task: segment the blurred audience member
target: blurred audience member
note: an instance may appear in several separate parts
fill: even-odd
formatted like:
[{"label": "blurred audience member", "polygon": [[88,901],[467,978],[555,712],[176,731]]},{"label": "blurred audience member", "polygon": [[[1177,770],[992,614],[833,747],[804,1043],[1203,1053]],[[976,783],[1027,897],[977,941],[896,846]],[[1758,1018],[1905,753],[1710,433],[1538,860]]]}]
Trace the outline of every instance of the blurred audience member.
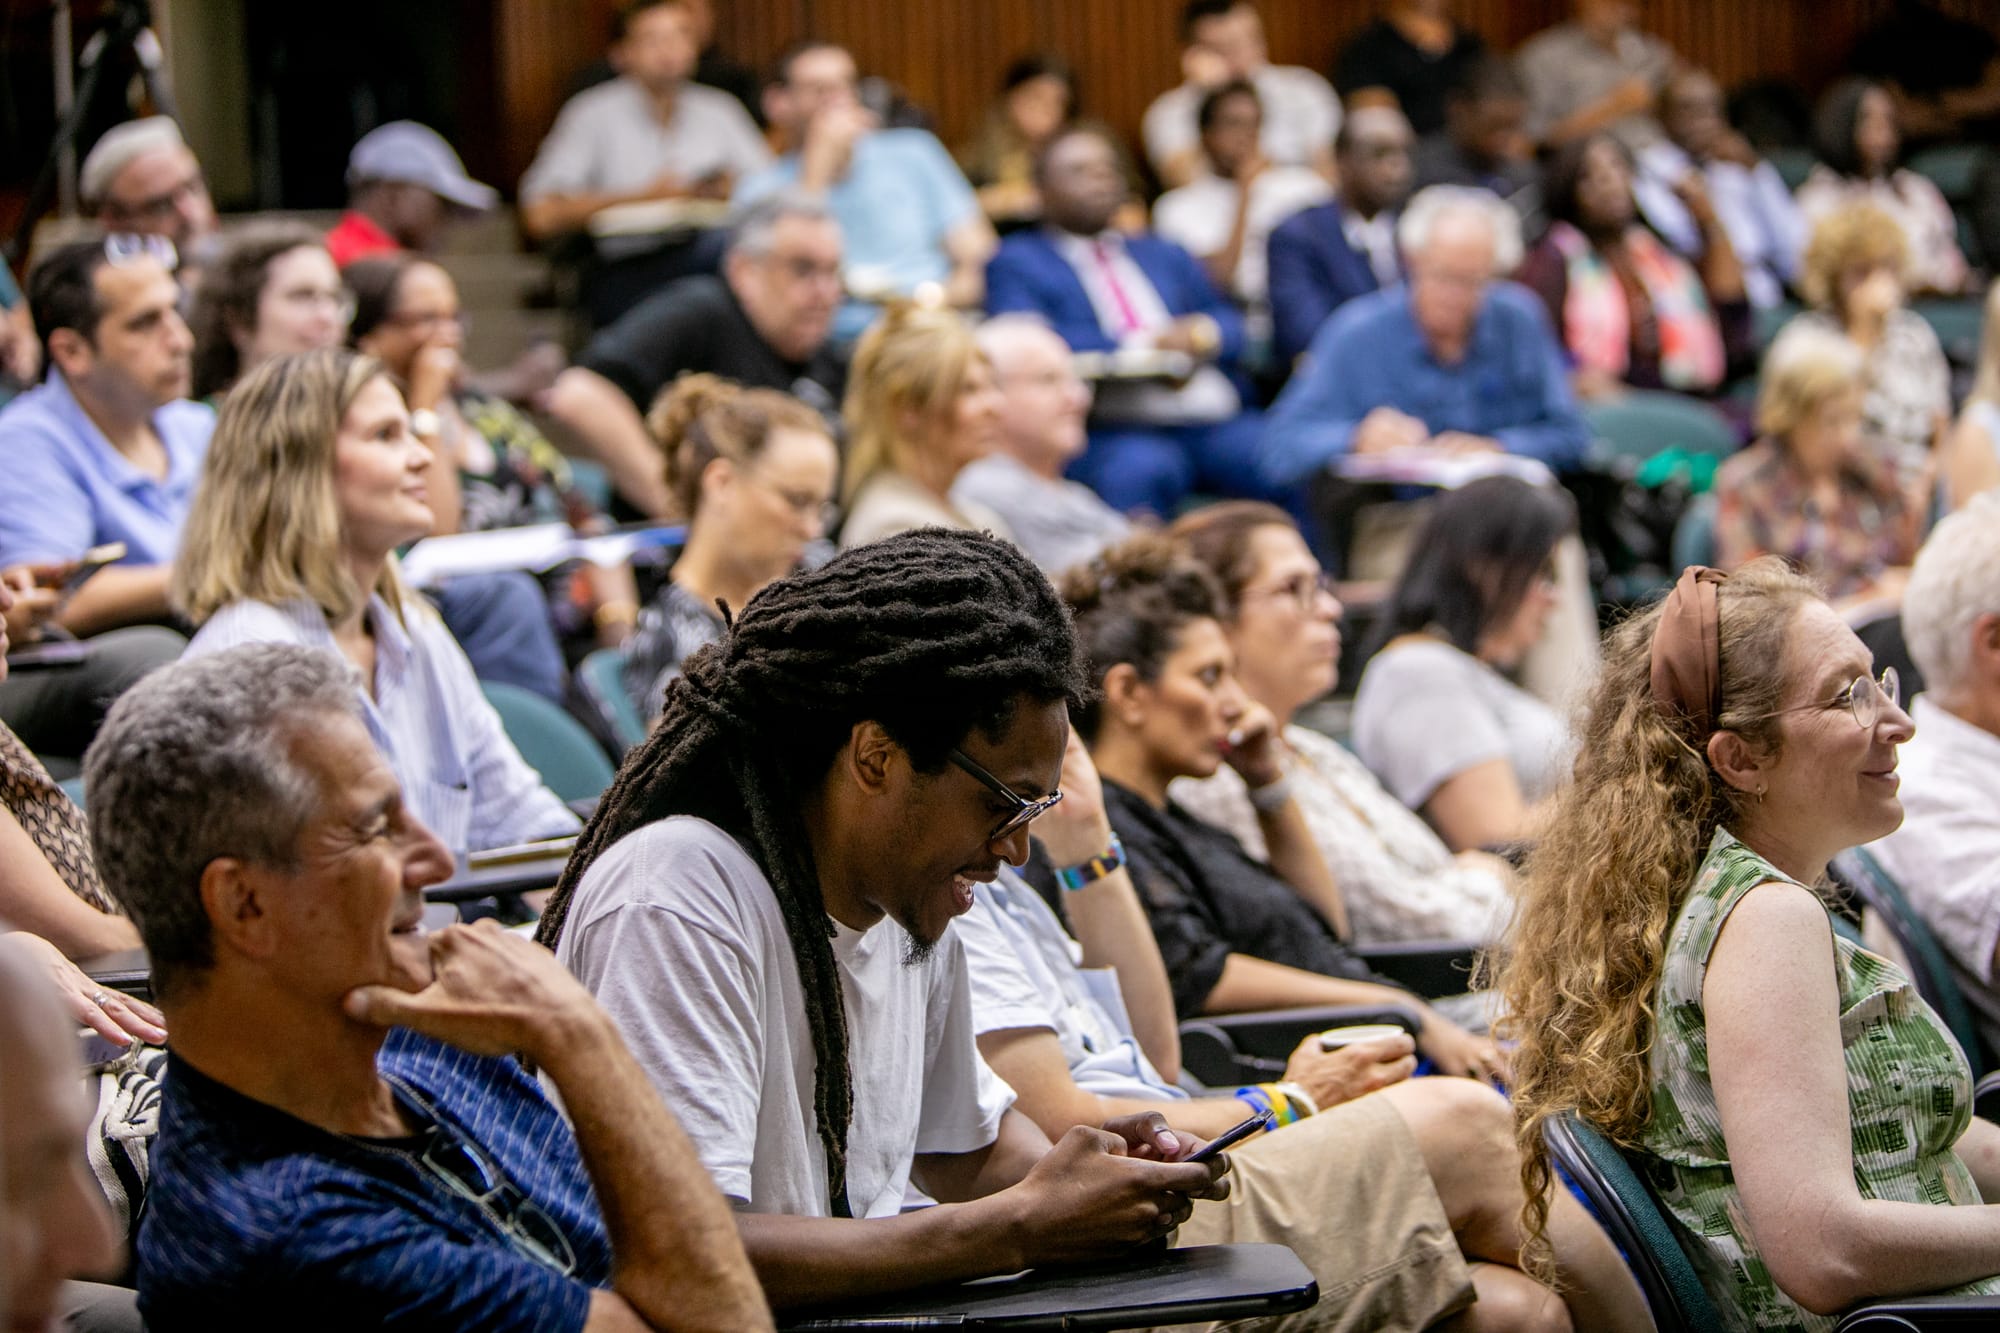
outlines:
[{"label": "blurred audience member", "polygon": [[1990,23],[1947,12],[1935,0],[1897,0],[1879,20],[1861,31],[1847,56],[1847,68],[1881,81],[1895,99],[1898,116],[1912,139],[1933,141],[1941,139],[1992,143],[2000,128],[2000,40]]},{"label": "blurred audience member", "polygon": [[172,117],[156,116],[123,123],[105,132],[82,161],[78,178],[79,201],[109,232],[158,235],[170,241],[188,264],[207,259],[197,251],[217,230],[216,214],[202,169]]},{"label": "blurred audience member", "polygon": [[1122,350],[1175,354],[1188,359],[1180,381],[1121,379],[1102,385],[1096,397],[1090,449],[1070,471],[1118,510],[1170,517],[1194,488],[1230,495],[1270,495],[1256,470],[1260,417],[1244,410],[1239,388],[1221,368],[1238,366],[1246,348],[1243,319],[1185,249],[1152,233],[1124,234],[1111,226],[1127,195],[1114,144],[1099,131],[1079,126],[1056,136],[1038,164],[1048,226],[1008,237],[988,268],[988,313],[1025,312],[1040,315],[1076,352],[1112,353]]},{"label": "blurred audience member", "polygon": [[[505,400],[468,384],[462,356],[464,325],[456,286],[444,268],[409,254],[359,260],[345,275],[356,299],[351,341],[357,349],[380,360],[394,378],[412,415],[413,429],[432,449],[437,461],[427,478],[436,533],[473,532],[559,521],[586,532],[601,530],[609,521],[575,485],[568,462],[529,417]],[[632,631],[639,610],[631,569],[585,564],[580,571],[565,565],[546,575],[553,630],[566,639],[594,638],[601,647],[616,644]],[[457,590],[466,580],[448,580],[438,598],[446,621],[483,678],[525,683],[560,702],[562,682],[561,657],[536,645],[530,659],[538,668],[488,660],[492,628],[468,626]],[[529,630],[518,623],[499,630],[511,638]],[[579,575],[584,591],[576,596],[573,575]]]},{"label": "blurred audience member", "polygon": [[998,101],[990,106],[973,141],[959,151],[958,160],[988,219],[1003,233],[1040,220],[1041,200],[1034,178],[1034,160],[1056,133],[1074,121],[1078,107],[1074,70],[1060,55],[1032,54],[1014,60],[1003,74]]},{"label": "blurred audience member", "polygon": [[626,691],[649,723],[660,715],[666,688],[691,653],[722,637],[721,606],[736,614],[765,585],[798,569],[825,535],[841,460],[824,418],[799,402],[769,388],[745,388],[708,374],[688,374],[663,393],[647,421],[665,459],[664,475],[688,534],[663,588],[640,613],[638,629],[626,646],[622,678]]},{"label": "blurred audience member", "polygon": [[640,416],[682,374],[706,372],[748,387],[785,391],[834,419],[846,378],[845,355],[828,341],[841,298],[842,233],[825,202],[795,188],[762,197],[738,210],[719,277],[691,276],[648,298],[612,326],[597,333],[547,394],[547,410],[586,454],[605,464],[624,498],[650,516],[667,515],[673,507],[661,480],[657,450]]},{"label": "blurred audience member", "polygon": [[[377,750],[344,662],[303,646],[263,644],[174,665],[122,700],[89,758],[95,849],[112,891],[139,925],[175,1039],[159,1096],[147,1205],[137,1241],[140,1307],[152,1329],[336,1321],[383,1327],[662,1329],[698,1306],[720,1327],[771,1328],[766,1309],[724,1203],[605,1015],[547,952],[489,922],[423,932],[423,890],[451,875],[453,854],[417,813],[425,804]],[[560,1113],[516,1057],[531,1061],[564,1105]],[[237,391],[258,395],[270,366]]]},{"label": "blurred audience member", "polygon": [[425,254],[433,252],[443,231],[455,217],[487,213],[499,200],[495,188],[470,179],[457,153],[434,129],[405,119],[378,126],[354,143],[347,166],[348,207],[326,237],[326,247],[341,268],[359,259],[404,250]]},{"label": "blurred audience member", "polygon": [[300,222],[261,221],[245,225],[225,239],[194,297],[188,319],[193,335],[191,395],[214,406],[243,373],[278,355],[340,345],[344,340],[354,304],[318,231]]},{"label": "blurred audience member", "polygon": [[1993,795],[2000,787],[2000,495],[1982,494],[1939,523],[1918,552],[1904,593],[1901,616],[1905,643],[1926,684],[1911,710],[1917,733],[1900,746],[1897,769],[1905,818],[1898,829],[1869,847],[1943,946],[1990,1049],[2000,1048],[2000,816]]},{"label": "blurred audience member", "polygon": [[[1268,711],[1247,698],[1235,674],[1235,657],[1220,625],[1213,582],[1164,538],[1136,538],[1065,574],[1060,589],[1073,610],[1096,698],[1075,712],[1075,722],[1103,779],[1104,802],[1167,967],[1176,1012],[1183,1021],[1200,1015],[1326,1004],[1405,1007],[1420,1016],[1417,1049],[1443,1073],[1493,1078],[1505,1070],[1496,1048],[1369,969],[1345,942],[1350,932],[1341,890],[1319,853],[1281,765],[1276,723]],[[1237,770],[1252,795],[1270,859],[1254,860],[1234,837],[1179,807],[1169,788],[1180,777],[1207,778],[1225,764]]]},{"label": "blurred audience member", "polygon": [[1610,132],[1631,152],[1640,152],[1663,136],[1654,114],[1657,100],[1675,65],[1675,54],[1665,42],[1638,29],[1638,5],[1632,0],[1573,0],[1571,20],[1541,33],[1521,46],[1516,62],[1530,98],[1530,135],[1546,146],[1558,146],[1602,130]]},{"label": "blurred audience member", "polygon": [[961,470],[951,490],[955,505],[980,505],[1001,517],[1015,541],[1046,572],[1053,574],[1086,560],[1130,533],[1131,523],[1083,484],[1065,479],[1063,470],[1085,451],[1092,390],[1076,375],[1068,345],[1044,323],[1030,315],[1002,315],[980,324],[974,337],[990,366],[1000,399],[997,447]]},{"label": "blurred audience member", "polygon": [[1728,123],[1721,87],[1708,72],[1684,67],[1671,76],[1661,99],[1661,117],[1666,136],[1640,153],[1635,188],[1644,218],[1683,256],[1700,264],[1710,251],[1698,213],[1684,196],[1684,181],[1698,177],[1741,268],[1746,292],[1753,306],[1767,309],[1783,301],[1786,287],[1797,279],[1808,230],[1804,216],[1778,172]]},{"label": "blurred audience member", "polygon": [[1576,464],[1590,435],[1571,395],[1562,352],[1541,305],[1530,291],[1497,278],[1518,268],[1522,246],[1514,212],[1487,191],[1437,185],[1414,196],[1397,222],[1398,239],[1409,281],[1350,301],[1322,325],[1284,393],[1272,408],[1264,440],[1266,473],[1284,483],[1302,482],[1341,456],[1407,450],[1500,451],[1533,457],[1559,470]]},{"label": "blurred audience member", "polygon": [[1525,130],[1529,106],[1525,89],[1511,61],[1490,52],[1469,63],[1447,93],[1444,128],[1424,135],[1412,155],[1414,189],[1446,184],[1486,189],[1511,202],[1526,221],[1539,212],[1539,173],[1534,162],[1533,143]]},{"label": "blurred audience member", "polygon": [[[519,185],[521,226],[530,236],[545,241],[587,228],[596,215],[614,205],[687,199],[727,200],[737,181],[769,164],[769,149],[745,110],[726,93],[690,82],[697,54],[686,0],[641,0],[622,9],[612,60],[619,77],[576,94],[563,108]],[[699,234],[667,230],[599,237],[594,246],[601,263],[586,272],[583,300],[591,321],[599,326],[610,323],[656,287],[702,268],[708,257]]]},{"label": "blurred audience member", "polygon": [[721,49],[716,39],[717,21],[714,0],[682,0],[698,55],[692,77],[694,82],[726,92],[738,101],[762,131],[765,124],[761,103],[761,79],[756,71],[735,60]]},{"label": "blurred audience member", "polygon": [[174,573],[174,600],[201,629],[187,650],[192,658],[258,642],[295,643],[334,654],[351,668],[369,735],[398,775],[411,810],[456,852],[573,833],[580,823],[519,756],[458,645],[426,604],[405,587],[393,559],[394,550],[432,531],[435,521],[425,486],[433,451],[412,432],[408,412],[381,362],[339,349],[279,357],[246,376],[226,401]]},{"label": "blurred audience member", "polygon": [[1963,506],[1975,495],[2000,485],[2000,281],[1989,286],[1978,364],[1972,387],[1939,462],[1946,504],[1953,509]]},{"label": "blurred audience member", "polygon": [[1761,373],[1756,419],[1761,439],[1724,462],[1716,474],[1715,565],[1730,571],[1762,555],[1779,555],[1814,576],[1837,609],[1899,599],[1917,543],[1925,508],[1897,482],[1891,465],[1870,449],[1863,432],[1864,360],[1861,352],[1836,330],[1797,322],[1780,335],[1766,356]]},{"label": "blurred audience member", "polygon": [[1428,135],[1444,129],[1449,93],[1487,49],[1478,34],[1452,20],[1450,0],[1388,0],[1378,18],[1352,37],[1333,66],[1333,82],[1350,114],[1364,107],[1381,106],[1402,111],[1416,135]]},{"label": "blurred audience member", "polygon": [[1538,642],[1559,602],[1557,546],[1576,531],[1576,511],[1565,491],[1493,476],[1447,493],[1433,505],[1377,625],[1353,709],[1353,745],[1358,756],[1407,807],[1420,811],[1452,850],[1491,849],[1533,838],[1537,806],[1562,783],[1574,745],[1562,715],[1509,679]]},{"label": "blurred audience member", "polygon": [[1396,225],[1412,184],[1411,131],[1403,116],[1393,108],[1370,106],[1354,109],[1343,122],[1335,147],[1341,185],[1337,199],[1299,211],[1272,230],[1268,244],[1270,300],[1276,353],[1281,367],[1291,367],[1331,312],[1350,299],[1402,281],[1402,262],[1396,240]]},{"label": "blurred audience member", "polygon": [[951,494],[954,481],[966,466],[998,447],[1000,399],[989,364],[965,318],[953,311],[897,304],[867,332],[857,348],[843,413],[847,434],[846,471],[841,483],[845,516],[838,536],[843,550],[914,528],[930,526],[988,531],[1005,538],[1013,536],[1000,516],[974,501],[960,501]]},{"label": "blurred audience member", "polygon": [[[1329,736],[1296,723],[1297,714],[1335,688],[1341,651],[1341,603],[1288,515],[1273,507],[1252,502],[1223,502],[1184,515],[1169,531],[1220,586],[1222,622],[1246,696],[1270,710],[1280,730],[1276,744],[1284,777],[1312,838],[1339,887],[1356,943],[1446,939],[1497,940],[1508,914],[1515,875],[1506,861],[1482,851],[1450,852],[1429,825],[1388,792],[1360,760]],[[1194,815],[1231,833],[1254,858],[1268,859],[1270,854],[1250,792],[1234,770],[1225,766],[1206,779],[1179,779],[1169,788],[1172,798]]]},{"label": "blurred audience member", "polygon": [[1186,0],[1181,22],[1183,83],[1155,99],[1143,114],[1142,137],[1147,157],[1162,183],[1171,188],[1189,183],[1203,168],[1197,116],[1202,97],[1224,84],[1240,80],[1253,84],[1264,111],[1260,142],[1264,157],[1276,165],[1310,167],[1330,181],[1334,178],[1330,149],[1339,127],[1341,107],[1333,88],[1322,76],[1304,67],[1271,65],[1260,13],[1250,0]]},{"label": "blurred audience member", "polygon": [[1270,303],[1267,276],[1267,245],[1274,227],[1297,212],[1331,196],[1326,178],[1304,167],[1277,166],[1264,157],[1259,145],[1262,110],[1253,85],[1237,80],[1210,91],[1198,106],[1200,143],[1207,170],[1157,199],[1152,216],[1157,234],[1185,248],[1201,262],[1213,284],[1247,310],[1251,337],[1269,339]]},{"label": "blurred audience member", "polygon": [[4,263],[0,263],[0,396],[0,406],[4,404],[15,392],[32,384],[40,374],[41,350],[27,302],[15,283],[11,272]]},{"label": "blurred audience member", "polygon": [[60,1319],[74,1293],[65,1286],[76,1278],[113,1278],[121,1264],[122,1248],[103,1196],[80,1148],[89,1134],[91,1106],[79,1084],[83,1074],[73,1020],[62,1012],[33,951],[33,936],[0,934],[0,1064],[8,1073],[0,1082],[0,1194],[6,1204],[6,1232],[0,1243],[0,1293],[10,1328],[29,1333],[74,1326]]},{"label": "blurred audience member", "polygon": [[1683,175],[1674,187],[1703,236],[1699,269],[1671,249],[1638,217],[1630,153],[1611,135],[1596,133],[1568,141],[1552,155],[1545,175],[1544,203],[1552,224],[1541,242],[1528,254],[1517,277],[1543,300],[1569,354],[1579,397],[1613,397],[1625,386],[1701,394],[1719,389],[1732,362],[1748,360],[1752,335],[1751,309],[1733,247],[1699,175]]},{"label": "blurred audience member", "polygon": [[1815,147],[1820,160],[1796,194],[1799,205],[1814,226],[1830,215],[1865,201],[1886,213],[1902,231],[1907,247],[1908,284],[1913,291],[1957,295],[1965,289],[1970,272],[1958,245],[1955,215],[1938,187],[1926,177],[1899,165],[1902,142],[1895,101],[1885,87],[1861,77],[1841,80],[1821,98],[1815,118]]},{"label": "blurred audience member", "polygon": [[173,279],[174,248],[164,237],[118,235],[59,248],[42,259],[30,275],[29,297],[48,365],[44,383],[0,409],[0,457],[5,457],[9,483],[0,489],[0,566],[68,563],[100,544],[123,543],[125,550],[116,564],[89,579],[52,617],[52,623],[79,635],[168,617],[167,577],[216,418],[208,407],[188,401],[193,337],[178,311],[180,292]]},{"label": "blurred audience member", "polygon": [[1905,235],[1886,211],[1863,201],[1823,216],[1814,227],[1801,274],[1801,292],[1814,309],[1799,317],[1806,325],[1844,333],[1866,356],[1861,382],[1864,386],[1863,421],[1870,442],[1882,450],[1907,482],[1927,468],[1934,447],[1949,426],[1951,406],[1950,369],[1934,330],[1926,320],[1907,307],[1909,258]]},{"label": "blurred audience member", "polygon": [[995,235],[968,183],[942,145],[927,131],[912,128],[878,129],[876,116],[856,97],[857,69],[850,52],[829,42],[807,41],[794,46],[779,62],[776,80],[766,89],[764,106],[784,140],[785,154],[775,165],[741,181],[734,197],[740,205],[793,185],[826,198],[844,241],[843,278],[851,297],[835,319],[834,337],[852,343],[878,312],[872,302],[918,296],[935,287],[953,307],[977,308],[984,294],[984,267],[995,246]]}]

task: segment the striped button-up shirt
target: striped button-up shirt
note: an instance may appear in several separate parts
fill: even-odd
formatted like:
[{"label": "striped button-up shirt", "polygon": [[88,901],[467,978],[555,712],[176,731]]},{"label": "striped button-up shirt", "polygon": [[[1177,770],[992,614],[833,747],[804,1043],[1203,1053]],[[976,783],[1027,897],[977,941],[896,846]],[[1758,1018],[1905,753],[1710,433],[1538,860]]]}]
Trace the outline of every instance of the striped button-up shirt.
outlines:
[{"label": "striped button-up shirt", "polygon": [[[379,596],[371,596],[366,615],[377,648],[373,691],[357,677],[366,727],[400,780],[406,805],[449,847],[458,852],[577,832],[580,822],[521,757],[483,693],[465,655],[427,604],[413,600],[400,619]],[[250,643],[283,642],[341,654],[322,610],[306,600],[275,604],[241,601],[220,609],[200,630],[185,652],[190,657]]]}]

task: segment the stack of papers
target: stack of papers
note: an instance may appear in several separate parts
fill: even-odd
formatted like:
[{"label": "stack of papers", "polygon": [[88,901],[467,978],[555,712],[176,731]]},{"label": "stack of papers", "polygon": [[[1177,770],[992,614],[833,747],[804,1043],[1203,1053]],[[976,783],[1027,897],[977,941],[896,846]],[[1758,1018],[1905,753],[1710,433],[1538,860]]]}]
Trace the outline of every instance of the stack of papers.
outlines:
[{"label": "stack of papers", "polygon": [[624,565],[641,548],[680,545],[686,536],[682,525],[625,529],[598,536],[584,536],[563,522],[432,537],[416,542],[399,562],[404,577],[416,587],[432,587],[454,576],[511,571],[543,572],[574,559],[605,567]]}]

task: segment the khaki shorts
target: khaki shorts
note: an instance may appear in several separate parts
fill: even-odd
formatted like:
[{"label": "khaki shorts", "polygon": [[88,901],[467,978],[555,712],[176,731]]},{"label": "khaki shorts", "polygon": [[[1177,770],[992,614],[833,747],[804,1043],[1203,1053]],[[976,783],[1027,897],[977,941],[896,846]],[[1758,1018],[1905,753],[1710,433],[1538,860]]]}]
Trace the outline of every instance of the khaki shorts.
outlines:
[{"label": "khaki shorts", "polygon": [[1472,1277],[1417,1146],[1404,1121],[1386,1098],[1367,1096],[1258,1138],[1232,1154],[1231,1193],[1226,1202],[1197,1202],[1191,1217],[1178,1231],[1177,1245],[1265,1242],[1288,1245],[1314,1275],[1321,1289],[1318,1305],[1297,1314],[1229,1323],[1227,1328],[1270,1330],[1420,1330],[1474,1302]]}]

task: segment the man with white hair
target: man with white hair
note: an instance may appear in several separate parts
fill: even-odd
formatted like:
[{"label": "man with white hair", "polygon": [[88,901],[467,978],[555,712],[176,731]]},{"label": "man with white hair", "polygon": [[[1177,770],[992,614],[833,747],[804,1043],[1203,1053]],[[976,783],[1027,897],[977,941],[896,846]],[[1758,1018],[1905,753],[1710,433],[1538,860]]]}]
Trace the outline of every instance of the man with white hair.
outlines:
[{"label": "man with white hair", "polygon": [[2000,742],[2000,492],[1988,491],[1937,524],[1915,560],[1901,607],[1905,641],[1928,687],[1913,703],[1916,734],[1900,748],[1901,795],[1905,816],[1900,829],[1869,847],[1943,945],[1988,1044],[2000,1049],[2000,985],[1996,985],[1996,955],[2000,955]]},{"label": "man with white hair", "polygon": [[154,116],[120,124],[105,132],[85,157],[78,176],[81,203],[109,232],[163,235],[185,256],[217,229],[217,219],[202,169],[172,117]]},{"label": "man with white hair", "polygon": [[1563,354],[1545,312],[1530,292],[1497,276],[1514,270],[1521,258],[1519,226],[1513,211],[1487,191],[1440,185],[1418,193],[1405,209],[1397,230],[1408,280],[1346,303],[1321,326],[1287,388],[1269,413],[1264,440],[1264,469],[1275,484],[1297,484],[1340,456],[1427,448],[1454,452],[1501,451],[1535,458],[1560,471],[1576,464],[1590,435],[1569,390]]},{"label": "man with white hair", "polygon": [[1005,520],[1018,546],[1051,575],[1087,560],[1130,533],[1131,523],[1083,484],[1064,478],[1064,469],[1087,445],[1086,421],[1093,397],[1091,388],[1076,375],[1067,343],[1039,318],[1013,313],[986,321],[975,333],[1001,395],[999,448],[963,468],[953,485],[953,498],[990,507]]}]

